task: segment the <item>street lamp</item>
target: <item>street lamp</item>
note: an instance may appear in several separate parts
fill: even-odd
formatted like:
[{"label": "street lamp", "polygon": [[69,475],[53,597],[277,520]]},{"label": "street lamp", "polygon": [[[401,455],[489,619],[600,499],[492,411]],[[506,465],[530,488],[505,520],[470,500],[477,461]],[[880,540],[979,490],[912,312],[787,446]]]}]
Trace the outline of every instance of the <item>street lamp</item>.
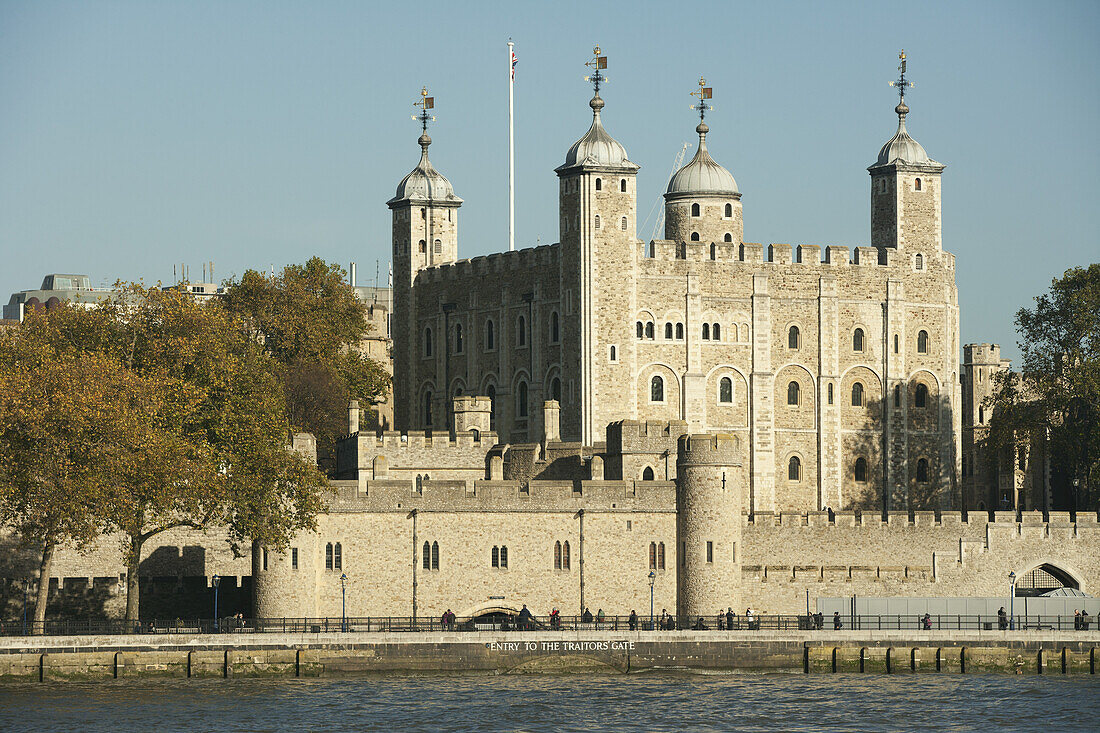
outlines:
[{"label": "street lamp", "polygon": [[1014,630],[1014,604],[1015,590],[1016,574],[1014,571],[1010,571],[1009,575],[1010,585],[1010,599],[1009,622],[1009,628]]},{"label": "street lamp", "polygon": [[651,600],[651,615],[650,631],[654,630],[654,585],[656,576],[655,572],[651,570],[648,575]]},{"label": "street lamp", "polygon": [[212,583],[214,590],[214,627],[215,631],[219,631],[218,616],[218,590],[221,579],[219,575],[215,574],[212,577]]},{"label": "street lamp", "polygon": [[340,579],[342,594],[342,631],[347,632],[346,609],[346,588],[348,580],[346,573],[342,573]]},{"label": "street lamp", "polygon": [[1080,479],[1075,477],[1072,481],[1073,489],[1073,510],[1075,514],[1079,508],[1079,495]]}]

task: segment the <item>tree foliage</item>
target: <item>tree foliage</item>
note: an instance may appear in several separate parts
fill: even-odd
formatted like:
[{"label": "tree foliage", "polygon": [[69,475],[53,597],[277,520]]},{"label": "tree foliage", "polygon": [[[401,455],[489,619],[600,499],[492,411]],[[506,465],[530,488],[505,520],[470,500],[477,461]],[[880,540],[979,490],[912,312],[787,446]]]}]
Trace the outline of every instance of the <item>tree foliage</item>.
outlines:
[{"label": "tree foliage", "polygon": [[253,270],[246,271],[239,282],[229,282],[224,304],[230,312],[242,319],[267,352],[280,363],[287,410],[294,427],[315,434],[322,461],[333,456],[336,437],[346,432],[346,419],[348,402],[355,398],[364,408],[383,399],[390,380],[382,365],[358,352],[357,347],[369,332],[365,308],[344,278],[343,270],[316,257],[301,265],[289,265],[273,279]]},{"label": "tree foliage", "polygon": [[1045,441],[1053,469],[1066,481],[1078,480],[1081,488],[1077,498],[1077,508],[1097,508],[1100,485],[1100,263],[1085,268],[1072,268],[1052,282],[1050,292],[1036,297],[1034,309],[1023,308],[1015,315],[1023,359],[1018,373],[1009,372],[998,375],[996,392],[987,405],[993,409],[985,456],[994,463],[1021,442]]}]

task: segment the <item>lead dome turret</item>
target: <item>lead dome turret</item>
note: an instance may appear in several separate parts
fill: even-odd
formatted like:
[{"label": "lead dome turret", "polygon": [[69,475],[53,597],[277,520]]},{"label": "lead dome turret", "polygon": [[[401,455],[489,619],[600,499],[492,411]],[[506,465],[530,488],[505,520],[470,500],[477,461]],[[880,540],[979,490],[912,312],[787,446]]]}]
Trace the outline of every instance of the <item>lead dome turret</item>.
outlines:
[{"label": "lead dome turret", "polygon": [[872,169],[893,164],[942,167],[940,163],[930,158],[925,150],[908,132],[906,128],[906,116],[910,110],[903,100],[894,108],[899,118],[897,130],[892,138],[885,143],[880,150],[875,164],[871,166]]},{"label": "lead dome turret", "polygon": [[601,111],[605,104],[597,92],[589,104],[593,111],[593,120],[588,131],[569,148],[563,164],[555,170],[559,172],[576,167],[629,169],[635,172],[640,167],[630,161],[625,148],[606,131],[602,124]]},{"label": "lead dome turret", "polygon": [[[665,238],[673,241],[715,244],[741,244],[743,232],[741,197],[735,178],[727,169],[716,162],[709,152],[706,142],[709,126],[701,119],[696,128],[699,138],[698,148],[691,161],[678,170],[670,180],[665,193]],[[716,259],[718,255],[717,247],[711,247],[711,257]]]},{"label": "lead dome turret", "polygon": [[425,131],[418,140],[422,150],[421,157],[416,167],[400,181],[394,197],[387,203],[391,204],[402,201],[461,204],[463,200],[455,195],[453,187],[446,177],[433,167],[428,155],[428,148],[433,140]]},{"label": "lead dome turret", "polygon": [[735,179],[729,171],[714,160],[706,146],[706,138],[709,128],[703,121],[695,128],[699,136],[699,146],[692,160],[673,175],[666,190],[666,199],[671,195],[712,195],[723,196],[740,195]]}]

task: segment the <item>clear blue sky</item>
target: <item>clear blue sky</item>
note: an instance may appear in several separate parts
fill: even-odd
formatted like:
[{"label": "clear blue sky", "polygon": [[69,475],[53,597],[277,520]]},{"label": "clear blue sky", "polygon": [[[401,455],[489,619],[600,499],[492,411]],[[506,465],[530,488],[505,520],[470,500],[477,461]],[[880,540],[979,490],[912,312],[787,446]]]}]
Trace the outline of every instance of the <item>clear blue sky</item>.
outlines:
[{"label": "clear blue sky", "polygon": [[418,157],[412,102],[424,83],[437,99],[431,159],[466,201],[460,216],[460,254],[470,256],[507,249],[507,38],[513,36],[519,60],[516,90],[517,247],[557,240],[556,166],[590,122],[584,62],[597,41],[610,58],[604,122],[638,164],[640,219],[658,199],[681,141],[695,141],[690,92],[701,73],[715,89],[709,148],[740,183],[747,241],[857,246],[869,243],[868,166],[896,127],[894,79],[899,48],[907,49],[911,79],[909,129],[934,158],[944,163],[944,247],[957,255],[963,341],[996,341],[1016,356],[1013,314],[1066,268],[1100,260],[1096,216],[1100,195],[1099,2],[662,2],[52,2],[0,2],[0,297],[38,286],[45,272],[86,272],[97,283],[122,278],[171,281],[173,263],[187,262],[197,280],[204,261],[215,260],[217,278],[318,256],[343,264],[358,261],[361,284],[372,281],[377,259],[384,281],[390,246],[387,200]]}]

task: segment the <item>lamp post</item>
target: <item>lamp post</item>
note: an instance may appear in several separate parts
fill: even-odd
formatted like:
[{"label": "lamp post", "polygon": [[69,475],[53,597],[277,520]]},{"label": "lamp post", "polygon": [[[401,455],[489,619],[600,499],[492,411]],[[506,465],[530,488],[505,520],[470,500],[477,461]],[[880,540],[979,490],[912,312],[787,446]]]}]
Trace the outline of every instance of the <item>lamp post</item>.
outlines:
[{"label": "lamp post", "polygon": [[342,573],[340,579],[342,594],[342,612],[341,616],[342,620],[342,632],[347,632],[346,609],[346,588],[348,580],[346,573]]},{"label": "lamp post", "polygon": [[27,597],[29,578],[24,578],[23,583],[23,606],[22,621],[23,635],[27,635]]},{"label": "lamp post", "polygon": [[218,590],[221,579],[219,575],[215,574],[212,577],[212,583],[214,590],[214,627],[215,631],[219,631],[218,612]]},{"label": "lamp post", "polygon": [[1014,603],[1016,575],[1014,571],[1010,571],[1009,575],[1010,585],[1010,599],[1009,622],[1009,628],[1014,630]]},{"label": "lamp post", "polygon": [[1073,510],[1075,515],[1079,508],[1079,495],[1080,479],[1075,477],[1072,481],[1073,489]]},{"label": "lamp post", "polygon": [[651,570],[648,575],[651,600],[650,629],[651,631],[655,629],[654,622],[654,585],[656,576],[655,572]]}]

